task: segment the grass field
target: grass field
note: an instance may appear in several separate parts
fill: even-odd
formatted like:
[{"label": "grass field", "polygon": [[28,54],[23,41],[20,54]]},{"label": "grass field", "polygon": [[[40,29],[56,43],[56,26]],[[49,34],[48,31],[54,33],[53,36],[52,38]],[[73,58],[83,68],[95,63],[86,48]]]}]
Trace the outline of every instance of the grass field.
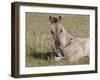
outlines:
[{"label": "grass field", "polygon": [[49,17],[50,15],[53,16],[60,16],[58,15],[62,16],[62,22],[61,22],[63,26],[64,28],[65,26],[66,31],[67,31],[72,35],[76,37],[89,37],[89,16],[79,15],[71,15],[57,14],[44,14],[38,13],[26,12],[26,67],[30,67],[43,66],[49,66],[60,65],[64,65],[81,64],[88,64],[89,62],[89,58],[87,57],[85,57],[80,60],[76,62],[70,62],[65,59],[60,61],[61,62],[55,62],[53,59],[53,47],[54,45],[51,33],[50,32],[50,26]]}]

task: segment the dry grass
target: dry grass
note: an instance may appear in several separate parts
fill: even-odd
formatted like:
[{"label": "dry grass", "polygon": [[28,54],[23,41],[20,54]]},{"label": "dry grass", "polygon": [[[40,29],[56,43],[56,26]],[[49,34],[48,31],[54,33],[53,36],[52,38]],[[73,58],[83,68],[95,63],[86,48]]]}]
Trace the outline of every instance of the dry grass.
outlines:
[{"label": "dry grass", "polygon": [[59,63],[54,61],[53,59],[53,55],[54,56],[52,51],[53,51],[52,49],[54,45],[53,42],[52,36],[50,32],[50,23],[48,17],[49,19],[49,15],[58,16],[58,15],[62,16],[62,24],[68,32],[74,36],[79,37],[89,37],[89,26],[88,28],[89,24],[89,16],[77,15],[72,15],[56,14],[47,14],[35,13],[27,12],[26,15],[26,67],[44,66],[60,65],[79,64],[87,64],[89,63],[89,59],[88,57],[84,57],[84,58],[76,62],[70,62],[66,60],[65,59],[60,61]]}]

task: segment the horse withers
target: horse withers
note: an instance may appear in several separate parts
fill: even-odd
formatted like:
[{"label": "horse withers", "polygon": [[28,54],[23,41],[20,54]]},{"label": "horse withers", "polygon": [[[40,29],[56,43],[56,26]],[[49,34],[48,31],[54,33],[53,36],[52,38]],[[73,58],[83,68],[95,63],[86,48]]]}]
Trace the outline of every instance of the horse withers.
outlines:
[{"label": "horse withers", "polygon": [[51,33],[53,37],[55,46],[54,48],[54,52],[55,56],[54,59],[57,61],[62,60],[60,59],[65,58],[69,60],[70,61],[76,61],[85,56],[89,56],[89,39],[87,38],[77,38],[68,33],[61,24],[62,17],[61,16],[57,17],[55,17],[49,16],[49,20],[51,23]]}]

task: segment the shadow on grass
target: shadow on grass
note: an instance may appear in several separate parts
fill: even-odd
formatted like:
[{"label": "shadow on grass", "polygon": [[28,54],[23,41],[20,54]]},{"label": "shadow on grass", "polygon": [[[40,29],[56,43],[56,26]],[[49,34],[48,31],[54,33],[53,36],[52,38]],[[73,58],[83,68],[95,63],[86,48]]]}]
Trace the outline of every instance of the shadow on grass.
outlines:
[{"label": "shadow on grass", "polygon": [[53,58],[54,56],[53,52],[49,52],[43,53],[44,52],[39,52],[33,49],[31,49],[29,56],[30,56],[36,59],[48,60]]}]

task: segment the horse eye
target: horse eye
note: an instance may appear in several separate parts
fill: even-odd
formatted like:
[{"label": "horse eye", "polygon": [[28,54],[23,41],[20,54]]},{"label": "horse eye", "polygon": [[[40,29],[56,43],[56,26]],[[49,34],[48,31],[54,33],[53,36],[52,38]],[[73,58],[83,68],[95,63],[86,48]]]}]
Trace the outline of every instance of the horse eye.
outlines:
[{"label": "horse eye", "polygon": [[62,30],[62,28],[60,31],[61,34]]},{"label": "horse eye", "polygon": [[51,30],[52,35],[53,33],[53,31]]}]

